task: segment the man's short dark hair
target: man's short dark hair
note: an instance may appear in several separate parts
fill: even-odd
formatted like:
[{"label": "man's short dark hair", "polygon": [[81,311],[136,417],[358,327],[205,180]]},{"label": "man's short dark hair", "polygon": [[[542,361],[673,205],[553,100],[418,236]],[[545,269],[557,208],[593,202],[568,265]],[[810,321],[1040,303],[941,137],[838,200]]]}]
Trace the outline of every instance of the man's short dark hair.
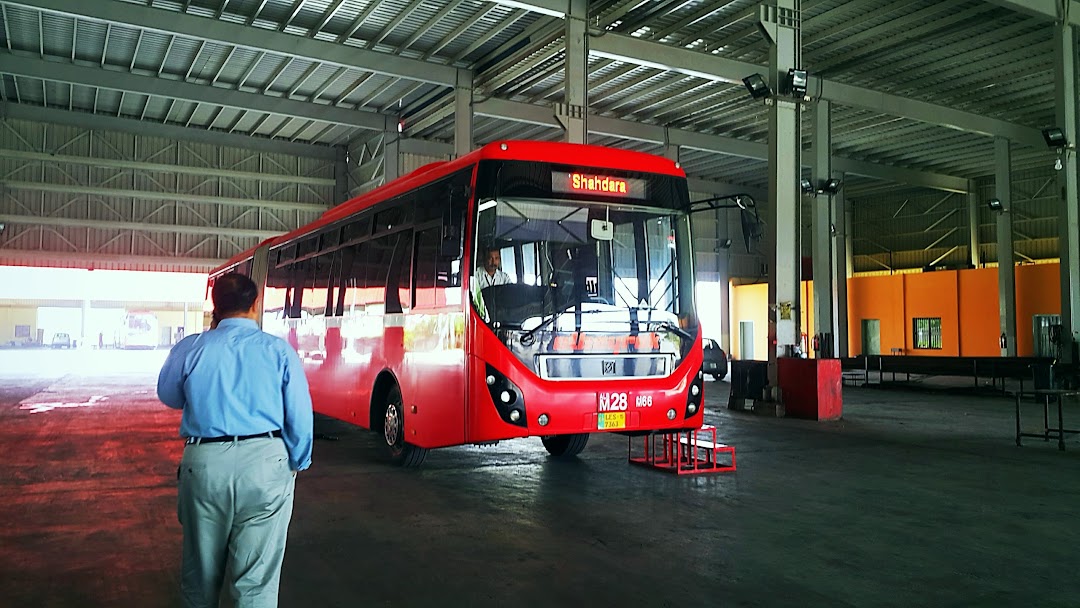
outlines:
[{"label": "man's short dark hair", "polygon": [[238,273],[232,272],[217,278],[214,283],[212,290],[212,298],[214,305],[214,309],[218,316],[222,317],[250,310],[258,295],[257,285],[248,277]]}]

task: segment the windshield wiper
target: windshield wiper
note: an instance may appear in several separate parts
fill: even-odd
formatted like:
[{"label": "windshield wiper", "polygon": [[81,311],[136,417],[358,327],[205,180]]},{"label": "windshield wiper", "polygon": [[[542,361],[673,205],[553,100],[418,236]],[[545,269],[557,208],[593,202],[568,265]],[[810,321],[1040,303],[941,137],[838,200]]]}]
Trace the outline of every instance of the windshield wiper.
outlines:
[{"label": "windshield wiper", "polygon": [[646,325],[656,325],[674,333],[687,340],[692,341],[694,340],[694,336],[687,332],[677,325],[669,321],[646,321]]},{"label": "windshield wiper", "polygon": [[[534,328],[525,332],[521,337],[522,341],[531,340],[535,333],[551,325],[555,322],[559,315],[564,314],[569,314],[575,305],[569,307],[554,313]],[[612,311],[606,310],[583,310],[581,311],[575,311],[574,314],[588,314],[609,313]]]}]

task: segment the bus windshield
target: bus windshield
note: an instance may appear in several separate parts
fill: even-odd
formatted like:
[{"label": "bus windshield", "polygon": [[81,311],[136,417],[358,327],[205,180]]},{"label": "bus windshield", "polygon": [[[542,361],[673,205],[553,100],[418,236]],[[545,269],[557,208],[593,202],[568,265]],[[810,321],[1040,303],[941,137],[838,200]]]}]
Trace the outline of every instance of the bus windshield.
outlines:
[{"label": "bus windshield", "polygon": [[531,357],[531,352],[518,352],[517,343],[553,345],[560,334],[592,334],[591,347],[575,348],[576,352],[608,352],[623,350],[611,337],[646,334],[652,342],[649,351],[663,351],[679,358],[694,336],[682,327],[693,324],[692,299],[681,292],[691,289],[689,277],[680,276],[679,245],[687,242],[688,223],[684,214],[667,209],[593,201],[549,200],[504,197],[479,202],[476,223],[475,255],[476,266],[470,288],[477,312],[523,361]]}]

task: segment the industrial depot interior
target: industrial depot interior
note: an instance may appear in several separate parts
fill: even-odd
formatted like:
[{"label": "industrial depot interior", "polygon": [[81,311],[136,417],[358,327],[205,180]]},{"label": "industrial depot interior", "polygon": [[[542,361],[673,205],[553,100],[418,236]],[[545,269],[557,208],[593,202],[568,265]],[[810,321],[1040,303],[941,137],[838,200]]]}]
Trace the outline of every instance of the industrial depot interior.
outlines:
[{"label": "industrial depot interior", "polygon": [[[157,374],[174,343],[210,327],[207,282],[229,268],[252,276],[263,290],[263,330],[286,338],[301,356],[316,406],[313,466],[299,475],[280,589],[280,606],[1074,606],[1080,603],[1080,406],[1080,0],[0,0],[0,442],[7,458],[0,479],[0,607],[180,606],[181,531],[176,506],[180,414],[156,399]],[[465,286],[492,245],[515,285],[473,292]],[[394,394],[402,426],[390,436]]]}]

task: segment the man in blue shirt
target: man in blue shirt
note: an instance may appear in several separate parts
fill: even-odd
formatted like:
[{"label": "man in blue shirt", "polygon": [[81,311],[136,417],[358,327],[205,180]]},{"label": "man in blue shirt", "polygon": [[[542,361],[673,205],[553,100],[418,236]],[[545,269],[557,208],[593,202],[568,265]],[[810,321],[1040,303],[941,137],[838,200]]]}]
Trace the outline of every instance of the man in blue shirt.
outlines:
[{"label": "man in blue shirt", "polygon": [[284,341],[260,330],[256,321],[261,313],[257,287],[248,277],[233,272],[216,279],[211,292],[218,324],[212,330],[183,339],[173,347],[159,375],[157,391],[162,403],[183,411],[179,434],[187,440],[179,471],[178,514],[184,532],[181,589],[185,607],[216,607],[227,568],[233,575],[227,586],[238,607],[277,606],[280,572],[292,510],[296,472],[310,467],[313,436],[313,412],[306,379],[297,353]]}]

